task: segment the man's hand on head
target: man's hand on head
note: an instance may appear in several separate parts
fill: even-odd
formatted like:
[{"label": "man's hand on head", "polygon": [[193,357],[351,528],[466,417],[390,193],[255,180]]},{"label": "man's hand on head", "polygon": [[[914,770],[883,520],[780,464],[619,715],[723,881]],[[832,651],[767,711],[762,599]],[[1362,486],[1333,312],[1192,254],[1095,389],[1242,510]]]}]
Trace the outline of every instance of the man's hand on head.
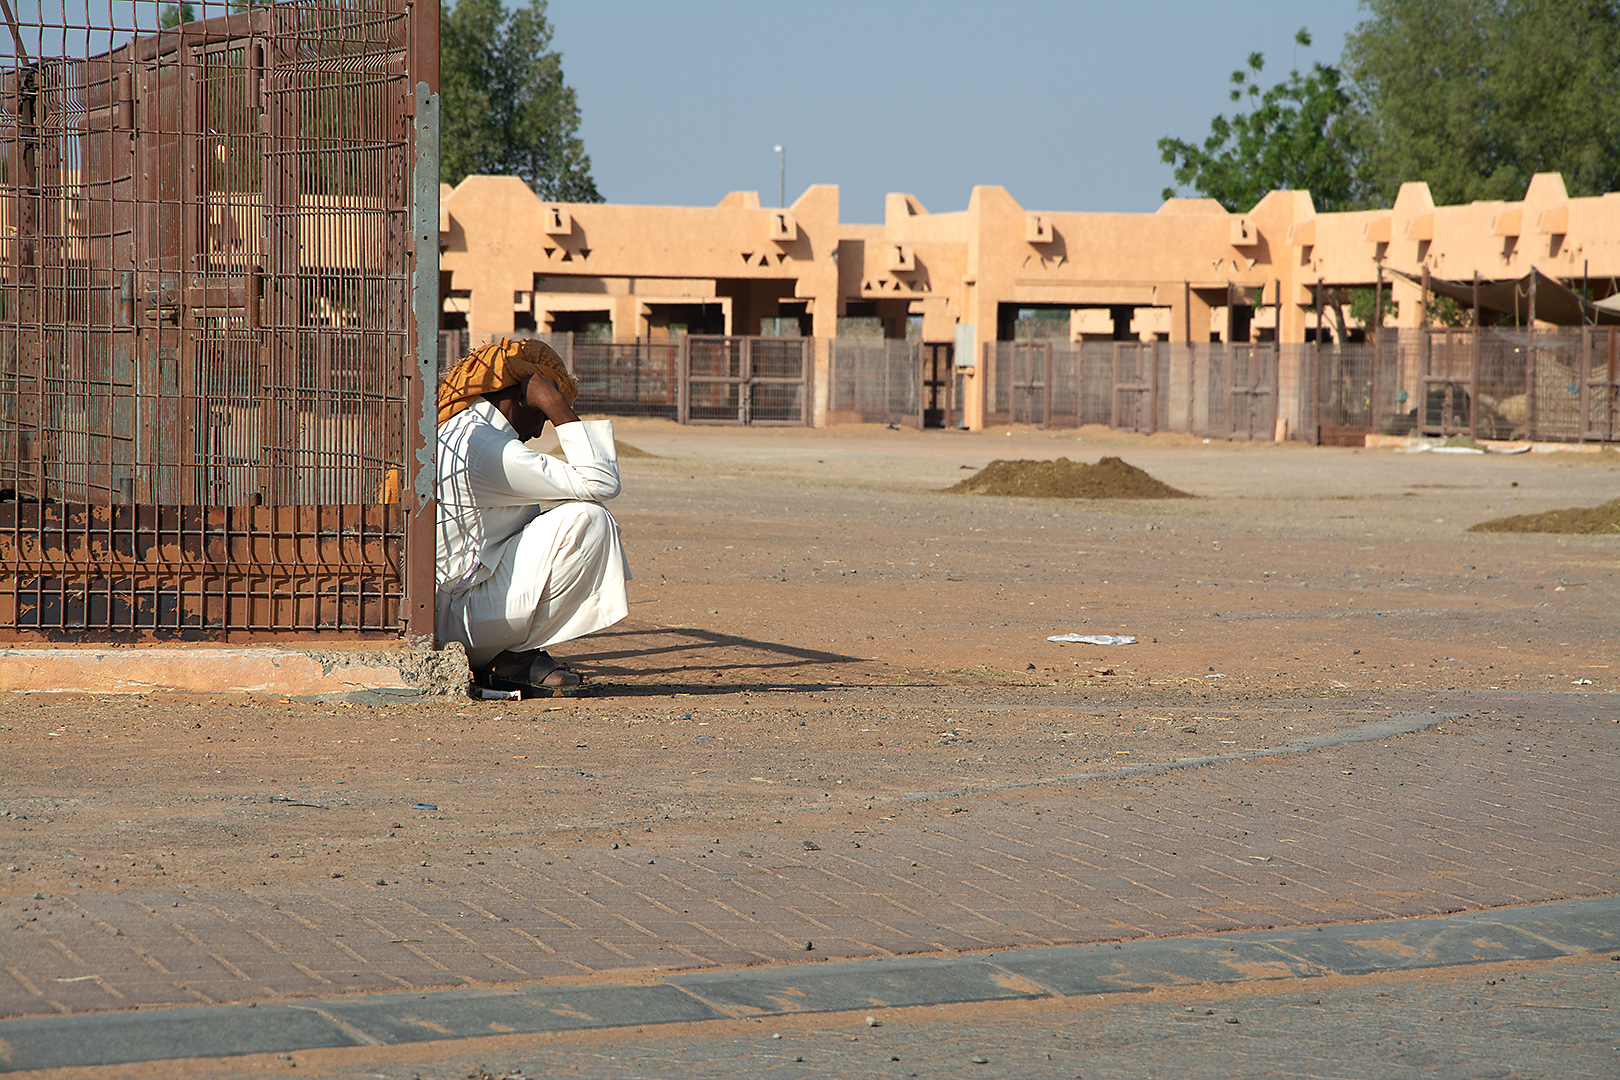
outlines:
[{"label": "man's hand on head", "polygon": [[524,382],[524,403],[530,407],[541,411],[555,428],[568,423],[579,422],[579,418],[562,394],[555,381],[545,374],[535,373]]}]

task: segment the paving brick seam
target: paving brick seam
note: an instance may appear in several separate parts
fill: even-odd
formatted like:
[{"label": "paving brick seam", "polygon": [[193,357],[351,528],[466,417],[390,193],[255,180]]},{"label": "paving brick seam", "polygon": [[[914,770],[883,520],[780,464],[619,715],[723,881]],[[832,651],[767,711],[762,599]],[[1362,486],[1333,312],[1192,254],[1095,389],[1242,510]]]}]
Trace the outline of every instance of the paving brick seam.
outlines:
[{"label": "paving brick seam", "polygon": [[[1408,898],[1417,897],[1443,897],[1445,902],[1464,907],[1481,902],[1481,893],[1491,890],[1504,891],[1509,898],[1521,900],[1536,898],[1536,889],[1544,890],[1555,884],[1559,877],[1559,872],[1554,869],[1544,870],[1538,867],[1513,866],[1514,859],[1501,863],[1502,870],[1517,870],[1517,874],[1510,874],[1504,879],[1499,872],[1495,875],[1496,883],[1480,882],[1478,876],[1479,850],[1470,851],[1466,847],[1455,846],[1460,859],[1472,856],[1475,866],[1457,866],[1458,873],[1471,873],[1476,883],[1470,887],[1475,891],[1472,895],[1458,892],[1456,886],[1443,889],[1431,887],[1415,890],[1396,890],[1396,895]],[[1596,875],[1589,872],[1577,874],[1576,878],[1581,887],[1594,893],[1613,888],[1613,858],[1607,858],[1607,852],[1594,852],[1589,846],[1582,853],[1582,858],[1590,860],[1595,853],[1603,871]],[[1523,842],[1504,843],[1498,844],[1493,840],[1488,840],[1486,846],[1494,844],[1511,855],[1531,850],[1530,846]],[[334,908],[352,914],[358,910],[355,905],[339,903],[335,897],[323,897],[323,906],[330,910]],[[973,840],[968,836],[952,837],[934,832],[933,834],[951,842],[954,847],[972,846]],[[208,914],[225,922],[232,921],[229,912],[218,904],[209,904],[214,910]],[[1557,835],[1573,835],[1583,844],[1589,844],[1593,838],[1579,833],[1558,832]],[[1280,898],[1268,894],[1267,906],[1275,910]],[[1511,826],[1517,818],[1510,815],[1504,815],[1496,819]],[[1235,875],[1227,875],[1227,879],[1235,887],[1242,885],[1242,879]],[[1151,924],[1165,917],[1163,912],[1158,912],[1148,920]],[[1027,823],[1019,822],[1006,827],[1017,829],[1027,829]],[[386,928],[379,926],[372,920],[372,930],[379,932],[389,932]],[[493,888],[501,883],[485,880],[484,887]],[[1405,845],[1408,849],[1416,852],[1421,851],[1421,845]],[[205,894],[199,894],[194,888],[190,892],[197,899],[203,899]],[[1521,829],[1526,836],[1534,835],[1535,829]],[[497,890],[510,896],[515,890],[502,888]],[[254,899],[258,909],[263,910],[264,904],[262,900]],[[1240,867],[1243,863],[1228,855],[1228,859]],[[1380,911],[1385,910],[1384,906],[1373,904],[1373,909]],[[54,943],[64,947],[66,943],[57,938]],[[1137,903],[1138,908],[1149,910],[1148,905]],[[151,965],[141,956],[141,963],[147,967]],[[944,849],[936,849],[948,861]],[[87,963],[83,957],[77,957],[79,964]],[[146,910],[157,914],[155,909],[147,906]],[[996,829],[997,835],[1004,835],[1001,829]],[[1186,847],[1185,843],[1178,843],[1176,847]],[[1072,898],[1066,898],[1068,903],[1073,903]],[[1591,793],[1587,793],[1588,800],[1592,798]],[[1535,885],[1530,884],[1531,880],[1537,881]],[[1006,898],[1001,896],[1001,901],[1005,902]],[[1430,857],[1434,854],[1431,848]],[[78,906],[84,911],[83,905]],[[240,900],[242,896],[234,898]]]},{"label": "paving brick seam", "polygon": [[[1359,957],[1386,955],[1380,942],[1402,939],[1422,948],[1395,968],[1435,968],[1511,959],[1577,958],[1590,954],[1580,940],[1620,938],[1620,903],[1611,898],[1594,903],[1548,904],[1490,915],[1433,918],[1367,927],[1359,937],[1338,932],[1317,940],[1308,927],[1280,934],[1188,938],[1172,942],[1127,943],[1107,952],[1085,946],[1029,953],[1001,952],[942,961],[906,960],[761,969],[728,974],[666,977],[653,985],[676,992],[675,1007],[632,1014],[611,1000],[644,1001],[648,987],[622,984],[579,986],[548,984],[507,990],[376,996],[355,995],[268,1006],[251,1018],[238,1008],[160,1009],[133,1015],[110,1044],[94,1045],[100,1019],[91,1016],[0,1022],[0,1034],[24,1060],[12,1068],[73,1064],[72,1056],[101,1055],[106,1062],[160,1061],[182,1047],[197,1055],[213,1045],[213,1055],[242,1053],[239,1032],[290,1016],[319,1015],[329,1028],[306,1045],[343,1046],[448,1039],[474,1039],[491,1033],[483,1017],[511,1002],[533,1002],[523,1014],[533,1031],[627,1028],[680,1023],[686,1020],[869,1008],[875,979],[908,979],[918,1002],[1024,1000],[1208,983],[1210,963],[1227,970],[1215,981],[1226,984],[1385,970]],[[1092,1028],[1128,1011],[1163,1007],[1124,1001],[1083,1021]],[[1223,961],[1239,948],[1267,950],[1279,959],[1275,964]],[[931,977],[921,984],[906,973],[920,971],[956,973],[961,990]],[[1525,1049],[1545,1053],[1538,1021]],[[1241,1037],[1264,1043],[1264,1030],[1248,1034],[1221,1032],[1228,1042]],[[1421,983],[1386,984],[1391,991],[1424,993]],[[756,1069],[776,1055],[754,1053],[745,1059]],[[1153,1026],[1157,1045],[1175,1036],[1172,1029]],[[1408,1056],[1384,1054],[1385,1064],[1415,1064]],[[1310,1016],[1314,1039],[1327,1037],[1317,1016]],[[210,1029],[216,1039],[230,1030],[227,1043],[208,1043]],[[1311,952],[1326,942],[1330,951],[1313,960]],[[1254,1020],[1270,1012],[1261,996]],[[1368,1017],[1381,1025],[1400,1012]],[[1141,1047],[1153,1061],[1165,1053]],[[75,1030],[90,1039],[62,1038]]]}]

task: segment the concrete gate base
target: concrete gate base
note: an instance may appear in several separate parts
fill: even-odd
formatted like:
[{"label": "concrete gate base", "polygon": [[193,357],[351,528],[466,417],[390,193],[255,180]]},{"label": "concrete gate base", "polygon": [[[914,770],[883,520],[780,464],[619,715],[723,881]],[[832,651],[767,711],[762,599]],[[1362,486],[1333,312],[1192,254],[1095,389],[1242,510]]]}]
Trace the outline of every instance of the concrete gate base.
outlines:
[{"label": "concrete gate base", "polygon": [[470,677],[464,649],[458,642],[433,650],[395,646],[337,648],[279,646],[227,647],[207,646],[0,647],[0,692],[29,693],[140,694],[169,691],[220,694],[256,694],[305,701],[378,701],[464,694]]}]

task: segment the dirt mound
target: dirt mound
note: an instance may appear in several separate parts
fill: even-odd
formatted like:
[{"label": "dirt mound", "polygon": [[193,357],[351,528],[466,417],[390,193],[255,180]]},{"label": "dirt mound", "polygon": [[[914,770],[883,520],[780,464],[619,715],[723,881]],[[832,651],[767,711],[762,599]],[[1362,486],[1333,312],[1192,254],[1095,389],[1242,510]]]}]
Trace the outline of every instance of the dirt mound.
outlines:
[{"label": "dirt mound", "polygon": [[1469,531],[1478,532],[1549,533],[1620,535],[1620,497],[1595,507],[1553,510],[1537,514],[1519,515],[1490,520],[1472,526]]},{"label": "dirt mound", "polygon": [[654,458],[658,456],[627,443],[615,440],[617,455],[619,459],[636,458]]},{"label": "dirt mound", "polygon": [[1049,461],[1020,460],[1016,461],[995,460],[977,473],[946,490],[953,493],[1044,498],[1131,499],[1190,498],[1194,496],[1169,486],[1117,457],[1103,457],[1094,465],[1072,462],[1066,458]]}]

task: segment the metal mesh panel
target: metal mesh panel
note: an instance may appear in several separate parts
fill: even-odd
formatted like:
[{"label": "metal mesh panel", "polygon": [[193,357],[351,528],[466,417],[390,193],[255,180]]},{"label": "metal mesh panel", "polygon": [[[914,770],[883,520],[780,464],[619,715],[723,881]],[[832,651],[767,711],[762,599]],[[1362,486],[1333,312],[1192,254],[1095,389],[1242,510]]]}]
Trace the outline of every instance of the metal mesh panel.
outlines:
[{"label": "metal mesh panel", "polygon": [[808,422],[807,395],[809,383],[810,340],[802,338],[750,338],[746,340],[750,357],[750,396],[747,422],[754,424],[803,424]]},{"label": "metal mesh panel", "polygon": [[0,40],[0,464],[1,634],[81,639],[135,635],[231,639],[306,633],[396,633],[403,627],[406,522],[398,501],[409,455],[410,272],[412,7],[402,0],[191,5],[199,21],[160,30],[158,4],[72,5],[47,2],[22,7]]},{"label": "metal mesh panel", "polygon": [[743,346],[740,338],[693,336],[686,339],[686,402],[683,421],[743,423]]},{"label": "metal mesh panel", "polygon": [[1115,357],[1120,347],[1134,349],[1138,343],[1085,342],[1066,354],[1073,356],[1076,373],[1074,379],[1079,391],[1079,408],[1076,420],[1078,424],[1108,424],[1112,423],[1115,380],[1113,366]]},{"label": "metal mesh panel", "polygon": [[1278,352],[1275,346],[1237,343],[1227,347],[1230,380],[1228,388],[1230,403],[1228,408],[1229,426],[1227,434],[1233,438],[1258,439],[1273,439],[1277,413]]},{"label": "metal mesh panel", "polygon": [[840,340],[833,342],[828,411],[857,414],[862,422],[916,424],[919,414],[922,371],[919,346],[898,340]]},{"label": "metal mesh panel", "polygon": [[812,339],[741,337],[694,335],[684,338],[681,421],[691,423],[768,424],[808,424],[810,420]]},{"label": "metal mesh panel", "polygon": [[579,412],[631,416],[656,416],[675,419],[678,413],[680,346],[672,344],[590,342],[574,340],[570,334],[565,356],[580,386],[580,395],[575,407]]}]

